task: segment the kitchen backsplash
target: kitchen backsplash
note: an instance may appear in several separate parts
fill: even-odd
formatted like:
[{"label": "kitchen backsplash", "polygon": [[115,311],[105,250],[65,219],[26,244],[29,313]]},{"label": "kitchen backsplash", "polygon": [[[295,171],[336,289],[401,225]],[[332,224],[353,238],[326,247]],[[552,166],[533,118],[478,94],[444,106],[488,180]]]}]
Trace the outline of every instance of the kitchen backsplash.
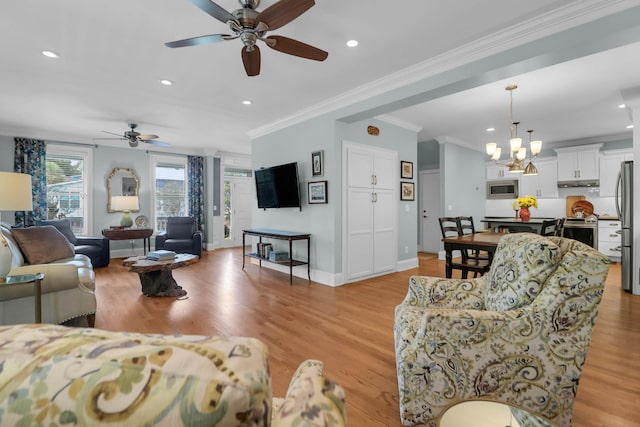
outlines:
[{"label": "kitchen backsplash", "polygon": [[[558,198],[552,198],[538,199],[538,208],[531,208],[532,217],[566,217],[566,196],[583,195],[594,207],[594,214],[601,216],[604,215],[617,216],[614,197],[599,197],[599,193],[598,189],[593,189],[580,187],[576,188],[558,188]],[[508,199],[504,200],[486,200],[485,216],[498,216],[503,217],[516,216],[511,203],[515,200]]]}]

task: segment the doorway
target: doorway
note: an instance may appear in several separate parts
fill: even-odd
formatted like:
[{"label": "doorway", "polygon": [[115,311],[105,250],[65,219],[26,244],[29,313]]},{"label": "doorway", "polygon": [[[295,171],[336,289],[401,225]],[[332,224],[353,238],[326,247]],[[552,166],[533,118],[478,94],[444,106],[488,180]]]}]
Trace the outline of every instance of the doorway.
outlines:
[{"label": "doorway", "polygon": [[431,171],[424,171],[420,172],[420,210],[421,208],[420,223],[421,249],[423,252],[438,253],[441,245],[441,233],[438,220],[440,213],[440,173],[438,169]]}]

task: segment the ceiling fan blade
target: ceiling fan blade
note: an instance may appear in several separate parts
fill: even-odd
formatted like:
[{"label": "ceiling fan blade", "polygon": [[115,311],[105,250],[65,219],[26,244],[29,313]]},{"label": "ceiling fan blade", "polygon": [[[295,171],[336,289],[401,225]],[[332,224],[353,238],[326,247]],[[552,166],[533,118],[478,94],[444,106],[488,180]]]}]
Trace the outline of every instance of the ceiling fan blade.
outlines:
[{"label": "ceiling fan blade", "polygon": [[121,139],[125,139],[122,134],[110,132],[108,131],[103,131],[101,132],[106,133],[108,134],[117,136]]},{"label": "ceiling fan blade", "polygon": [[280,0],[260,13],[256,18],[256,22],[262,22],[267,25],[269,30],[275,30],[285,25],[293,20],[315,5],[315,0]]},{"label": "ceiling fan blade", "polygon": [[275,50],[292,55],[308,59],[319,61],[323,61],[328,57],[328,53],[325,51],[299,41],[281,36],[270,36],[265,39],[268,46]]},{"label": "ceiling fan blade", "polygon": [[224,23],[226,23],[229,21],[233,21],[237,22],[237,19],[229,12],[225,9],[218,5],[212,1],[208,0],[191,0],[192,3],[211,16],[215,18]]},{"label": "ceiling fan blade", "polygon": [[158,138],[159,138],[159,136],[151,134],[147,135],[139,135],[138,134],[137,139],[145,141],[148,140],[154,140]]},{"label": "ceiling fan blade", "polygon": [[127,140],[127,138],[124,138],[121,137],[117,138],[92,138],[92,140]]},{"label": "ceiling fan blade", "polygon": [[242,58],[246,73],[249,76],[255,76],[259,75],[260,71],[261,59],[260,51],[258,46],[254,46],[252,51],[248,51],[245,46],[242,50]]},{"label": "ceiling fan blade", "polygon": [[165,142],[153,139],[149,140],[143,140],[143,142],[154,145],[159,146],[165,147],[169,147],[170,145],[170,144]]},{"label": "ceiling fan blade", "polygon": [[165,43],[165,46],[172,48],[184,47],[200,45],[219,42],[235,38],[234,36],[226,34],[213,34],[211,35],[205,35],[186,39],[169,42]]}]

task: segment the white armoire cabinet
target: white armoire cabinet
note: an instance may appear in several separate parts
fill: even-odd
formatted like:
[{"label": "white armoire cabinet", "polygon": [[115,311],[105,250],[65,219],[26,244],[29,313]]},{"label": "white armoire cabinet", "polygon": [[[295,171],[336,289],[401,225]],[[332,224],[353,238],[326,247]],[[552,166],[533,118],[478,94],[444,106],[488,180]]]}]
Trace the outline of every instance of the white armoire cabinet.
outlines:
[{"label": "white armoire cabinet", "polygon": [[397,230],[398,192],[399,181],[397,152],[365,145],[345,142],[343,162],[345,181],[345,262],[344,269],[346,281],[388,273],[396,269],[397,259]]}]

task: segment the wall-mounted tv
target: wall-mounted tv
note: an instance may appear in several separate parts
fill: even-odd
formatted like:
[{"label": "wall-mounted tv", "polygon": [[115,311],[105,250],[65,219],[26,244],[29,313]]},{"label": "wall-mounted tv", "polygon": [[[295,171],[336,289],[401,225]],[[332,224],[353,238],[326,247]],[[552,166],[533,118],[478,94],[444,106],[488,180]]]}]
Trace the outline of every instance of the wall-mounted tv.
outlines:
[{"label": "wall-mounted tv", "polygon": [[301,209],[298,178],[297,162],[265,168],[258,169],[254,171],[258,208],[266,209],[269,208],[276,208],[297,207]]}]

